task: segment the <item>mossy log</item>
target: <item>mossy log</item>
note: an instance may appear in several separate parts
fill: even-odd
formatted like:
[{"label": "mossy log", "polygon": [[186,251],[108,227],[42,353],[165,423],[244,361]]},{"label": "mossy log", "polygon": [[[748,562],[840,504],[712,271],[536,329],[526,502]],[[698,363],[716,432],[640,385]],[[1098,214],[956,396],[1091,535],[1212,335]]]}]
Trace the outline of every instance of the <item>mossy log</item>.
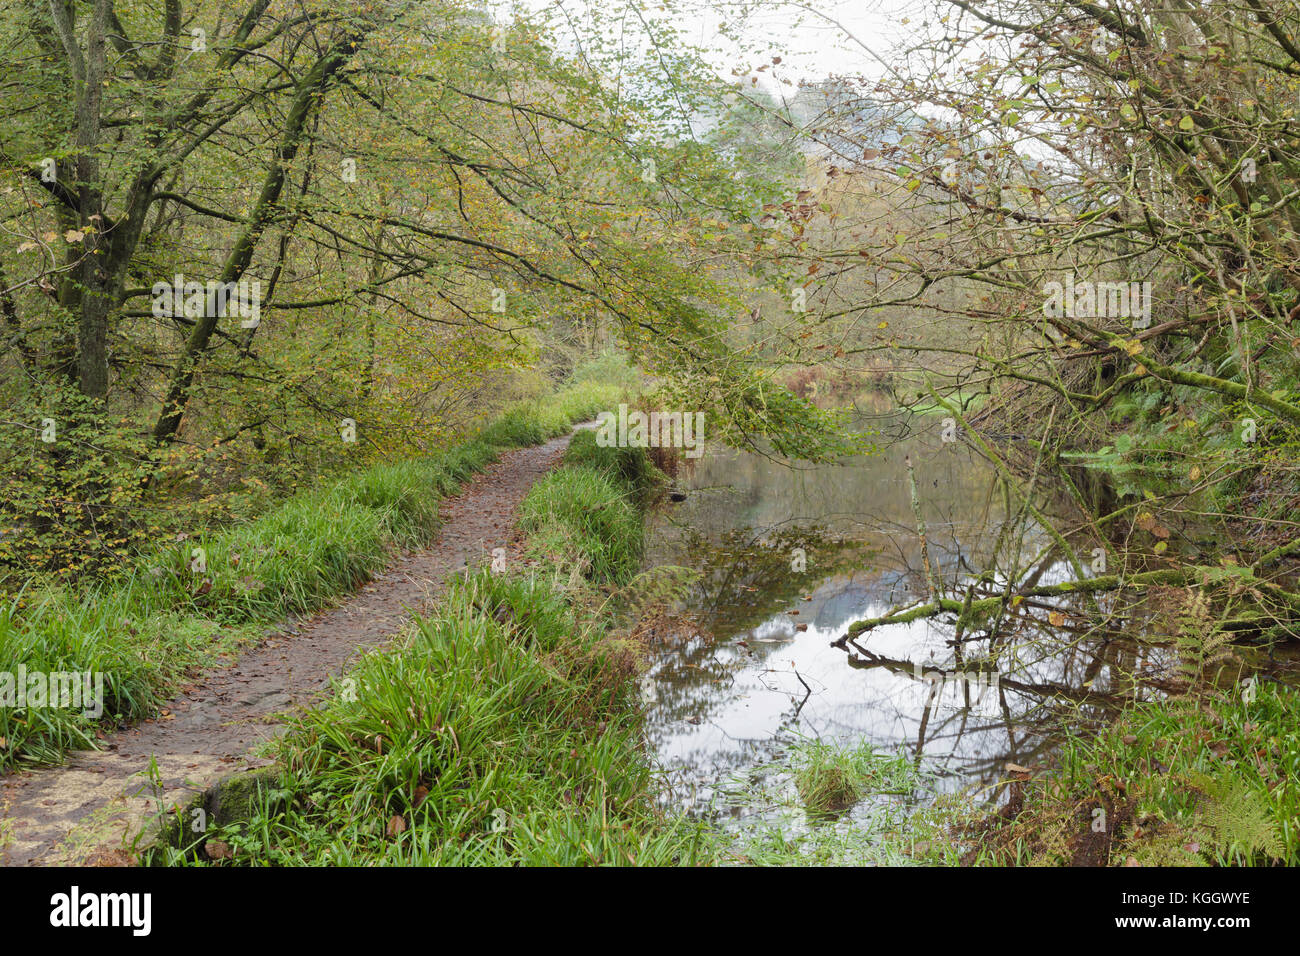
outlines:
[{"label": "mossy log", "polygon": [[[1131,588],[1138,589],[1154,586],[1203,586],[1221,580],[1223,569],[1194,566],[1186,569],[1165,569],[1126,576],[1104,575],[1067,582],[1026,588],[1011,595],[1009,599],[1092,594]],[[850,639],[880,626],[907,623],[948,613],[957,614],[959,627],[964,630],[995,613],[1008,599],[1005,595],[976,600],[961,601],[939,598],[878,617],[855,622],[848,627],[846,634],[834,643],[841,647]],[[1239,585],[1255,590],[1271,613],[1267,618],[1261,617],[1261,623],[1270,622],[1292,636],[1300,634],[1300,596],[1273,583],[1255,578],[1246,568],[1241,574],[1230,579]]]}]

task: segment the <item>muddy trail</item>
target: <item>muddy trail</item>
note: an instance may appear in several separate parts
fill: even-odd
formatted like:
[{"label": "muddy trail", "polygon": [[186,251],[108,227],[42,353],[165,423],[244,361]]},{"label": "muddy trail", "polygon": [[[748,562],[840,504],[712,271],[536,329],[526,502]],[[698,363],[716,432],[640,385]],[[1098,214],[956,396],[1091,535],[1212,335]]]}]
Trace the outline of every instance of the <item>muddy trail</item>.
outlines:
[{"label": "muddy trail", "polygon": [[486,560],[495,548],[516,549],[515,512],[531,485],[559,462],[570,437],[564,436],[539,446],[506,452],[441,505],[442,524],[434,542],[425,549],[405,554],[336,607],[288,622],[230,666],[205,672],[165,706],[158,716],[103,738],[100,750],[72,754],[63,766],[0,777],[0,862],[7,866],[77,864],[118,865],[131,863],[130,843],[158,809],[158,793],[148,780],[149,761],[156,759],[162,782],[162,804],[167,807],[185,801],[231,773],[271,763],[252,754],[255,748],[283,730],[276,716],[309,703],[361,652],[396,636],[413,611],[427,610],[447,579],[466,566]]}]

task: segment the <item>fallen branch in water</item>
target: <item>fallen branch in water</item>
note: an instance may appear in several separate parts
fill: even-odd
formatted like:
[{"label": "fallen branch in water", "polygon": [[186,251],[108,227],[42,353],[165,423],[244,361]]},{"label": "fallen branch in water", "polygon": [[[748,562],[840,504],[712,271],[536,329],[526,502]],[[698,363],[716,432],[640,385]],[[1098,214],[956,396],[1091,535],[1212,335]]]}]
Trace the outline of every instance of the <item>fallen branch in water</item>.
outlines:
[{"label": "fallen branch in water", "polygon": [[[1248,620],[1256,620],[1259,629],[1300,640],[1300,594],[1286,590],[1274,583],[1256,578],[1249,568],[1222,568],[1194,566],[1186,569],[1168,569],[1141,573],[1128,576],[1105,575],[1062,583],[1025,588],[1011,595],[1010,601],[1033,597],[1063,596],[1159,586],[1188,587],[1230,582],[1241,588],[1255,591],[1263,604],[1271,605],[1281,617],[1262,616]],[[957,627],[964,631],[1008,603],[1005,595],[970,601],[936,598],[924,604],[851,624],[844,635],[831,645],[843,648],[850,639],[881,626],[932,618],[944,613],[957,614]],[[1245,617],[1233,622],[1233,632],[1249,631]]]}]

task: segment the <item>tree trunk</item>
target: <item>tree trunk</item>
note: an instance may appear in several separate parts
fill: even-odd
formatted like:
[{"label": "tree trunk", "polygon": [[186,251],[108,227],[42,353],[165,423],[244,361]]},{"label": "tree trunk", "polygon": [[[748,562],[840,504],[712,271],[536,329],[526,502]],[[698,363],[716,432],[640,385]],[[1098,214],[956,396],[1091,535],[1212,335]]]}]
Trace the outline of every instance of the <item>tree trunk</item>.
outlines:
[{"label": "tree trunk", "polygon": [[[324,88],[335,74],[359,48],[363,37],[355,35],[342,38],[316,64],[300,85],[286,120],[284,132],[258,198],[241,233],[227,259],[218,282],[237,282],[249,266],[261,236],[274,214],[288,175],[288,168],[299,150],[308,119],[318,104]],[[195,324],[174,368],[160,414],[153,431],[154,440],[160,443],[170,442],[177,433],[188,402],[200,359],[217,327],[218,316],[204,314]]]}]

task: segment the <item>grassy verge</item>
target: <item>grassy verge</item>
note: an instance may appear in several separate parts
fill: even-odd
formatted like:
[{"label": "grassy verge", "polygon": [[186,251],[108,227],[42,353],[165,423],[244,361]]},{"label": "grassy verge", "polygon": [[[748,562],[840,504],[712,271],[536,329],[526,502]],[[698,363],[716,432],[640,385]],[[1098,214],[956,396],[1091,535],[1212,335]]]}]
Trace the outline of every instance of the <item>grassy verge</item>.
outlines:
[{"label": "grassy verge", "polygon": [[[454,583],[434,616],[418,618],[402,645],[366,656],[329,701],[297,717],[277,746],[279,772],[244,819],[230,821],[185,845],[155,847],[150,863],[204,863],[214,859],[259,865],[560,865],[593,864],[679,865],[708,861],[710,843],[699,825],[666,817],[655,808],[653,770],[641,738],[641,712],[634,692],[637,655],[627,643],[612,638],[599,588],[625,579],[633,567],[623,558],[640,550],[641,522],[636,489],[580,447],[569,463],[532,489],[522,508],[530,545],[544,558],[533,566],[497,575],[479,571]],[[588,584],[571,585],[572,567],[585,567]]]},{"label": "grassy verge", "polygon": [[873,803],[870,814],[806,828],[770,827],[732,842],[731,855],[745,862],[778,865],[802,863],[973,866],[1293,866],[1300,862],[1300,749],[1293,731],[1300,719],[1300,694],[1279,685],[1249,693],[1198,695],[1134,704],[1115,723],[1095,735],[1068,739],[1061,749],[1058,768],[1036,776],[1016,771],[1000,786],[1009,790],[999,809],[975,803],[980,793],[943,796],[923,806],[880,802],[881,794],[911,795],[926,784],[905,759],[815,744],[794,749],[787,770],[804,811],[837,810],[852,804]]},{"label": "grassy verge", "polygon": [[[500,449],[538,443],[562,433],[618,399],[609,389],[586,386],[565,390],[548,401],[513,408],[467,443],[421,459],[376,465],[340,481],[302,493],[252,521],[222,531],[183,536],[140,558],[133,571],[113,584],[22,595],[0,606],[0,773],[21,766],[58,761],[68,750],[93,747],[100,726],[138,719],[153,712],[181,678],[260,635],[268,625],[291,614],[313,611],[357,587],[389,562],[394,550],[422,545],[436,534],[438,501],[495,458]],[[89,672],[103,674],[103,713],[97,719],[65,706],[17,706],[5,703],[4,673],[16,677],[19,672]]]},{"label": "grassy verge", "polygon": [[665,476],[653,464],[650,455],[661,450],[624,447],[602,447],[597,442],[597,433],[591,429],[575,433],[565,454],[564,463],[571,466],[584,466],[600,472],[623,483],[639,502],[645,502],[664,484]]},{"label": "grassy verge", "polygon": [[610,388],[588,385],[571,387],[547,398],[518,404],[506,410],[480,431],[477,441],[493,446],[504,447],[521,447],[538,444],[567,433],[574,424],[595,419],[599,412],[618,402],[619,392]]},{"label": "grassy verge", "polygon": [[1260,687],[1256,693],[1183,698],[1133,705],[1116,724],[1093,737],[1070,740],[1063,750],[1060,771],[1044,778],[1013,783],[1009,803],[998,813],[981,815],[949,828],[965,848],[961,863],[998,865],[1293,866],[1300,863],[1300,749],[1294,733],[1300,717],[1300,695],[1288,688]]}]

